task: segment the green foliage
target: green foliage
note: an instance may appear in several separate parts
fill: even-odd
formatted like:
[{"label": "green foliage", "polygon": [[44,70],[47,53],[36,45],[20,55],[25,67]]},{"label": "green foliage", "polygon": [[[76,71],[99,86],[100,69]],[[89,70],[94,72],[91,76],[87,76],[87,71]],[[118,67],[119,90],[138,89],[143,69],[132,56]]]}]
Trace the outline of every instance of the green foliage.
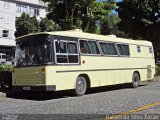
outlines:
[{"label": "green foliage", "polygon": [[155,69],[155,77],[158,76],[160,76],[160,66],[156,66]]},{"label": "green foliage", "polygon": [[158,44],[160,44],[160,0],[124,0],[121,2],[117,3],[118,8],[117,10],[119,14],[119,16],[121,20],[119,24],[120,30],[122,30],[134,39],[146,39],[152,42],[156,50],[160,48],[157,47]]},{"label": "green foliage", "polygon": [[110,10],[115,9],[116,5],[116,4],[115,0],[98,0],[100,1],[94,0],[55,0],[49,1],[51,0],[42,0],[45,2],[50,2],[48,10],[49,10],[49,14],[48,15],[49,19],[51,19],[61,26],[62,30],[66,30],[78,28],[83,30],[84,31],[88,32],[97,33],[98,29],[96,22],[105,19],[106,15],[107,15],[112,11]]},{"label": "green foliage", "polygon": [[117,23],[120,21],[119,17],[115,14],[113,15],[108,15],[105,19],[101,24],[101,34],[105,35],[112,34],[116,34],[116,30],[118,29]]},{"label": "green foliage", "polygon": [[38,32],[39,30],[39,24],[35,16],[33,17],[29,17],[29,15],[27,15],[24,13],[21,15],[22,16],[16,19],[16,28],[17,32],[16,30],[15,35],[17,37],[31,33]]},{"label": "green foliage", "polygon": [[47,32],[59,30],[61,29],[56,23],[51,20],[50,20],[46,17],[47,18],[42,18],[40,22],[37,20],[35,16],[31,17],[28,17],[30,16],[24,13],[20,16],[22,17],[17,18],[16,21],[16,28],[17,32],[16,30],[15,35],[17,37],[31,33],[40,32],[38,31],[43,32]]},{"label": "green foliage", "polygon": [[105,19],[101,22],[101,30],[100,28],[101,34],[106,35],[111,35],[111,34],[115,35],[119,37],[127,37],[127,36],[124,32],[120,31],[119,30],[118,24],[120,20],[120,19],[117,14],[110,14],[112,15],[107,15]]},{"label": "green foliage", "polygon": [[61,28],[56,24],[54,24],[56,23],[51,20],[48,20],[47,16],[46,18],[42,18],[39,24],[39,28],[41,32],[47,31],[45,32],[47,32],[59,30]]},{"label": "green foliage", "polygon": [[11,71],[13,67],[12,65],[0,64],[0,72],[3,71]]}]

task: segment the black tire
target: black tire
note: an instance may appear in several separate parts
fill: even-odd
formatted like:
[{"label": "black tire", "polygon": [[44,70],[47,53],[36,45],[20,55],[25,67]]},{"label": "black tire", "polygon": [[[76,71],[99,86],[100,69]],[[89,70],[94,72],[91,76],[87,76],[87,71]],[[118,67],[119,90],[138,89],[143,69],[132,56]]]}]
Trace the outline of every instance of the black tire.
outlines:
[{"label": "black tire", "polygon": [[79,76],[76,81],[75,94],[77,96],[81,96],[85,94],[87,89],[87,84],[86,80],[83,76]]},{"label": "black tire", "polygon": [[137,88],[138,87],[140,82],[140,78],[139,74],[135,72],[132,77],[132,86],[133,88]]}]

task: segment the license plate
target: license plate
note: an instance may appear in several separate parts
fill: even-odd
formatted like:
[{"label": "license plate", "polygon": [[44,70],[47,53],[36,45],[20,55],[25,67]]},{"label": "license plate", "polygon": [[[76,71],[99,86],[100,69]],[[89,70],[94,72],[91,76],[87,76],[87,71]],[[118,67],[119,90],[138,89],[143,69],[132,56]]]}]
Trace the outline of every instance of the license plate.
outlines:
[{"label": "license plate", "polygon": [[31,90],[31,87],[23,87],[23,90]]}]

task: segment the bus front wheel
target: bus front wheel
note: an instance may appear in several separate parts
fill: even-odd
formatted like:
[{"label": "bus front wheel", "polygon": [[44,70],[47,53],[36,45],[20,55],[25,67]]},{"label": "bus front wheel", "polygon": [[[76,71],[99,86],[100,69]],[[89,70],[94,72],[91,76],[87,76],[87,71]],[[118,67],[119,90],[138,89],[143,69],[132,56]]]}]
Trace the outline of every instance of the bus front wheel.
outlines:
[{"label": "bus front wheel", "polygon": [[136,72],[135,72],[132,77],[132,86],[133,88],[137,88],[139,86],[140,78],[139,74]]},{"label": "bus front wheel", "polygon": [[86,92],[87,88],[87,84],[86,80],[83,76],[79,76],[76,81],[75,94],[75,95],[80,96],[84,95]]}]

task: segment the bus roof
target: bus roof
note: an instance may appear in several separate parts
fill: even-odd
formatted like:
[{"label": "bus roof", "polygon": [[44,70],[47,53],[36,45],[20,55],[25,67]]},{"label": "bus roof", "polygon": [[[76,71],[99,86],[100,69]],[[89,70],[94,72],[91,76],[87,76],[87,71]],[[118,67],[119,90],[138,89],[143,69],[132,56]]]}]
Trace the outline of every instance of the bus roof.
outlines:
[{"label": "bus roof", "polygon": [[133,40],[124,38],[120,38],[113,35],[99,35],[90,33],[86,33],[81,31],[70,30],[68,31],[60,31],[48,32],[44,32],[34,33],[22,36],[16,39],[16,41],[17,41],[22,38],[35,35],[45,34],[59,36],[71,37],[76,38],[96,40],[100,40],[114,42],[119,42],[133,44],[141,45],[152,46],[152,43],[148,41],[142,40]]}]

